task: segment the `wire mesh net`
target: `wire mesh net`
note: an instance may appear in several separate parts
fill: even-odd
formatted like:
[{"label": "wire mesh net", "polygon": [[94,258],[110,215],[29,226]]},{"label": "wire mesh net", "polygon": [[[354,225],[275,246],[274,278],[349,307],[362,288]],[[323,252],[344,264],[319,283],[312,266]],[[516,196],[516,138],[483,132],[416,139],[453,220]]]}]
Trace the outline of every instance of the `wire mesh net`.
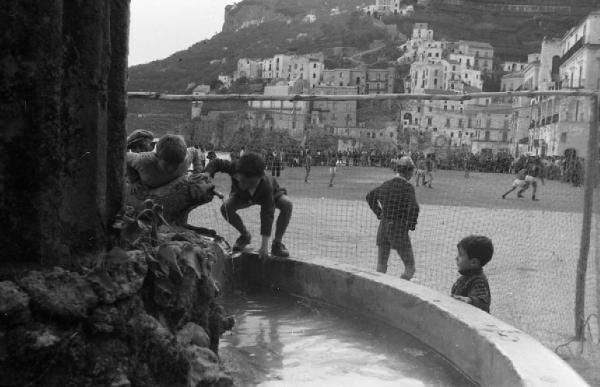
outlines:
[{"label": "wire mesh net", "polygon": [[[400,106],[381,104],[387,113],[399,118],[384,129],[315,127],[307,121],[295,137],[284,134],[273,126],[275,111],[251,109],[247,104],[220,110],[216,103],[193,120],[185,120],[164,132],[182,133],[189,145],[196,145],[205,154],[212,148],[219,158],[236,161],[242,151],[260,153],[266,162],[266,174],[276,179],[293,204],[292,219],[282,240],[293,258],[307,261],[318,260],[350,264],[365,270],[376,270],[378,257],[378,230],[382,221],[404,222],[394,233],[407,232],[410,238],[416,269],[412,281],[448,294],[457,277],[457,243],[471,233],[490,237],[494,247],[493,259],[484,267],[491,290],[491,314],[525,331],[553,349],[569,341],[575,330],[574,312],[577,264],[582,246],[582,236],[586,161],[584,156],[589,130],[589,103],[585,98],[557,97],[521,101],[508,112],[491,104],[471,114],[465,105],[453,107],[410,101]],[[599,290],[597,275],[600,270],[600,190],[596,186],[585,296],[586,336],[596,349],[590,356],[597,359]],[[192,212],[189,221],[193,225],[214,229],[232,244],[240,235],[221,214],[222,200],[216,199]],[[251,247],[258,248],[260,244],[260,205],[238,211],[252,237]],[[416,166],[406,188],[397,181],[394,166],[402,155],[410,157]],[[398,183],[377,197],[377,205],[397,207],[384,209],[380,220],[366,200],[367,194],[393,179]],[[414,231],[406,219],[406,195],[413,191],[420,210]],[[388,275],[401,276],[406,266],[393,248],[387,266]],[[217,172],[214,181],[219,192],[230,193],[231,176]],[[301,123],[293,109],[283,121],[292,135]],[[257,114],[270,119],[271,127],[255,127]],[[157,128],[142,120],[143,114],[129,111],[136,116],[136,125]],[[525,138],[518,137],[521,126],[525,125]],[[306,149],[310,149],[310,170],[307,166]],[[569,145],[574,144],[584,151],[573,152]],[[391,248],[399,245],[392,237]],[[533,200],[534,180],[537,191]]]}]

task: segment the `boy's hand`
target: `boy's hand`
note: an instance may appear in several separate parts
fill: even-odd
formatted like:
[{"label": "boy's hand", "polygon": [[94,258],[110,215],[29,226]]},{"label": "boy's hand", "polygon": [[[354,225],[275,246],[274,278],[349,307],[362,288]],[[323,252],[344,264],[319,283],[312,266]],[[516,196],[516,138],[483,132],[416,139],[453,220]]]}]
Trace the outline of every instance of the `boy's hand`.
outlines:
[{"label": "boy's hand", "polygon": [[455,296],[451,296],[456,299],[464,302],[468,304],[471,304],[471,299],[470,297],[454,295]]},{"label": "boy's hand", "polygon": [[269,257],[269,253],[268,249],[269,243],[269,237],[267,236],[263,236],[262,235],[261,246],[259,250],[259,257],[264,260],[265,259]]}]

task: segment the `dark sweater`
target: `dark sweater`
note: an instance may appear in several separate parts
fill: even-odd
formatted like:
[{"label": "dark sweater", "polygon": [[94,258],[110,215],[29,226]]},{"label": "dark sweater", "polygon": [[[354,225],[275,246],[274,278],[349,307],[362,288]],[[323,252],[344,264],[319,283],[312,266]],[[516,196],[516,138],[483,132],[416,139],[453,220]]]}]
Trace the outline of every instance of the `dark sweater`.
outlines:
[{"label": "dark sweater", "polygon": [[414,188],[407,180],[401,177],[395,177],[385,182],[380,186],[369,192],[366,197],[367,203],[378,219],[404,223],[408,229],[414,230],[417,223],[419,212],[419,206],[416,200]]},{"label": "dark sweater", "polygon": [[231,176],[231,195],[236,197],[241,200],[251,204],[256,204],[261,206],[260,218],[261,220],[261,235],[266,236],[270,236],[274,219],[275,205],[275,201],[285,193],[285,190],[279,187],[277,180],[273,177],[265,174],[261,179],[254,194],[252,196],[249,191],[240,189],[238,180],[233,176],[238,173],[236,163],[220,159],[214,159],[205,167],[204,172],[209,174],[212,178],[217,172],[226,173]]},{"label": "dark sweater", "polygon": [[451,291],[451,296],[458,295],[456,296],[470,297],[472,305],[489,313],[491,301],[491,294],[487,278],[483,272],[482,268],[470,270],[459,271],[461,275],[453,285]]}]

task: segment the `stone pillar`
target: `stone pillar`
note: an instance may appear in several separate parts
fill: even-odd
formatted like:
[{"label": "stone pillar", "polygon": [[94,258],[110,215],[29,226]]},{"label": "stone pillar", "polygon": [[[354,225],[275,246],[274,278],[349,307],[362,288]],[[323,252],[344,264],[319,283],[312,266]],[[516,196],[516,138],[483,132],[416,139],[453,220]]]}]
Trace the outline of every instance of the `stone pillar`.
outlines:
[{"label": "stone pillar", "polygon": [[1,261],[26,261],[34,263],[68,265],[75,256],[105,250],[108,242],[108,227],[122,202],[126,104],[125,87],[127,59],[129,0],[99,0],[82,2],[75,0],[12,0],[0,9],[0,20],[6,21],[0,44],[3,53],[0,60],[0,216],[5,223],[0,234]]}]

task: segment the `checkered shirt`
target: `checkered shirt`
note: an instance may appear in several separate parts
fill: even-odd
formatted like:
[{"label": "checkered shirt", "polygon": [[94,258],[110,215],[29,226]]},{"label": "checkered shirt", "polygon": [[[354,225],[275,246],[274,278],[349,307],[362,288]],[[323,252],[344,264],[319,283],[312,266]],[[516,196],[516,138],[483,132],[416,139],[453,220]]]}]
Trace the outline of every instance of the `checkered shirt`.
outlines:
[{"label": "checkered shirt", "polygon": [[459,296],[470,297],[472,305],[489,313],[491,301],[491,294],[488,281],[482,269],[475,269],[477,270],[461,271],[461,275],[453,285],[451,291],[452,296],[456,295]]}]

